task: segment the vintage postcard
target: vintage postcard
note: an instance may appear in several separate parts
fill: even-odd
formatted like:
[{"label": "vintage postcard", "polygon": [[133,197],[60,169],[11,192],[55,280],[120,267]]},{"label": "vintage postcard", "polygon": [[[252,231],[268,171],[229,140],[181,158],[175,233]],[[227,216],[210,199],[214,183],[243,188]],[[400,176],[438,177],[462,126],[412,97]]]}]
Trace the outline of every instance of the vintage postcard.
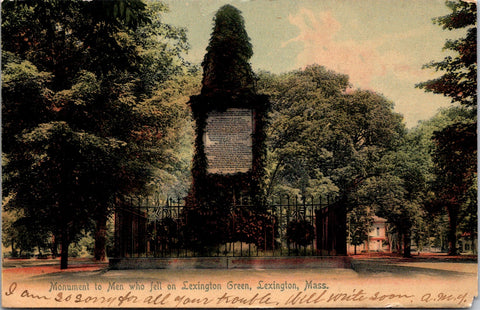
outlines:
[{"label": "vintage postcard", "polygon": [[477,170],[477,59],[476,0],[362,0],[205,0],[23,1],[3,0],[2,5],[2,308],[468,308],[478,303]]}]

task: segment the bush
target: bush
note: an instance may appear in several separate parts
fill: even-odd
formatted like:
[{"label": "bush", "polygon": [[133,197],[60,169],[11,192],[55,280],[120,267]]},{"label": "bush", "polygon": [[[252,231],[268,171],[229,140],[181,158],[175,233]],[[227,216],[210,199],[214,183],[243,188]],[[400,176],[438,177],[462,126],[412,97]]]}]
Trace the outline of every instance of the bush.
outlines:
[{"label": "bush", "polygon": [[305,246],[311,243],[314,239],[314,228],[312,224],[305,220],[296,220],[290,222],[287,227],[287,242],[294,243],[301,246]]}]

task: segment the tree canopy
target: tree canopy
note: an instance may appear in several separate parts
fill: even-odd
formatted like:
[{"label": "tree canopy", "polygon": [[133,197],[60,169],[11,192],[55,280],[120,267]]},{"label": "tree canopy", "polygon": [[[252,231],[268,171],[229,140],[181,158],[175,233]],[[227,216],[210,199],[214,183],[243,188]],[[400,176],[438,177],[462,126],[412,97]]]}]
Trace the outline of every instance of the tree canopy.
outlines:
[{"label": "tree canopy", "polygon": [[[271,123],[268,134],[268,169],[269,173],[267,195],[272,196],[284,195],[299,196],[304,199],[315,196],[336,198],[342,207],[350,212],[347,216],[351,241],[356,245],[364,241],[370,229],[373,214],[385,210],[383,215],[396,213],[397,217],[394,223],[390,218],[391,224],[407,226],[401,233],[410,231],[411,224],[405,225],[411,214],[403,214],[405,198],[404,181],[394,172],[391,154],[398,150],[406,133],[401,116],[393,111],[393,103],[381,95],[370,91],[349,89],[348,76],[330,71],[318,65],[314,65],[307,68],[276,76],[268,73],[260,73],[259,90],[270,95],[272,99]],[[396,184],[395,192],[390,192],[392,184]]]},{"label": "tree canopy", "polygon": [[459,103],[471,112],[466,121],[450,124],[434,134],[433,138],[435,145],[433,154],[435,180],[432,186],[435,197],[431,204],[444,206],[448,213],[449,221],[449,253],[453,255],[457,254],[456,244],[457,224],[465,195],[471,190],[476,178],[477,164],[472,158],[476,158],[476,134],[477,82],[477,31],[476,27],[477,13],[477,4],[464,1],[447,1],[446,5],[452,12],[445,16],[437,18],[433,21],[447,30],[453,30],[460,29],[465,31],[465,37],[454,40],[450,39],[446,41],[444,49],[453,52],[455,56],[448,56],[442,61],[428,63],[425,67],[445,72],[442,76],[436,79],[424,82],[416,85],[426,91],[444,95],[451,98],[452,103]]},{"label": "tree canopy", "polygon": [[67,267],[68,245],[78,237],[82,229],[104,226],[116,197],[130,193],[143,191],[156,169],[169,165],[175,158],[172,152],[187,118],[184,106],[170,100],[163,100],[155,91],[175,74],[184,73],[186,65],[180,54],[187,48],[184,31],[163,24],[159,16],[166,8],[160,5],[148,7],[142,1],[23,1],[2,1],[2,67],[3,71],[2,108],[3,149],[6,156],[4,194],[13,196],[6,207],[23,209],[26,219],[47,229],[62,240],[62,269]]},{"label": "tree canopy", "polygon": [[393,112],[393,104],[382,96],[369,91],[356,90],[347,92],[348,77],[329,71],[322,67],[315,65],[302,70],[292,72],[279,76],[268,74],[260,75],[259,88],[264,87],[263,92],[271,96],[273,108],[268,136],[270,175],[270,195],[274,189],[276,184],[281,185],[277,190],[288,187],[291,194],[295,193],[305,197],[315,194],[334,194],[345,200],[356,201],[351,195],[368,176],[375,173],[375,164],[387,150],[392,149],[404,132],[401,116]]},{"label": "tree canopy", "polygon": [[446,5],[453,12],[445,16],[435,18],[434,22],[440,25],[443,29],[448,30],[465,29],[466,33],[465,37],[457,39],[451,39],[447,40],[443,49],[454,53],[446,57],[441,61],[433,61],[423,67],[433,69],[444,72],[442,76],[438,78],[418,84],[417,87],[421,88],[428,92],[439,94],[450,97],[453,103],[459,103],[475,110],[477,105],[477,31],[476,27],[477,13],[477,7],[476,2],[458,1],[447,1]]}]

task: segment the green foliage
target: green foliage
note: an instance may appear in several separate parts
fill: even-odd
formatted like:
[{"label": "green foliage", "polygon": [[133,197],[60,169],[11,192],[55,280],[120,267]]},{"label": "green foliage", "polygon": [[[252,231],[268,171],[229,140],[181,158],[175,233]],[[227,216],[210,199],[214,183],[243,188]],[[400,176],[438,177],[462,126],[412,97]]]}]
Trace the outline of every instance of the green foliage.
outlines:
[{"label": "green foliage", "polygon": [[23,212],[18,210],[12,210],[10,211],[2,210],[2,244],[8,249],[10,249],[9,255],[12,257],[20,257],[34,253],[38,250],[40,254],[49,248],[49,244],[48,238],[51,236],[46,230],[41,227],[37,229],[32,229],[32,227],[37,227],[34,219],[24,217]]},{"label": "green foliage", "polygon": [[446,56],[443,61],[431,62],[423,67],[445,72],[441,77],[418,84],[417,87],[422,88],[426,91],[444,95],[450,97],[453,103],[459,103],[469,109],[470,115],[466,122],[444,126],[442,130],[435,133],[434,138],[436,142],[433,157],[436,176],[433,189],[435,195],[427,205],[432,209],[436,209],[443,204],[448,212],[450,224],[449,237],[449,254],[456,254],[456,234],[458,218],[462,208],[465,204],[465,198],[461,198],[472,185],[472,179],[476,179],[476,174],[471,172],[476,169],[476,163],[471,160],[472,156],[476,156],[476,135],[475,128],[476,118],[475,113],[477,105],[477,31],[476,27],[477,13],[477,4],[464,1],[447,1],[446,5],[452,12],[448,15],[433,20],[447,30],[465,29],[466,36],[455,40],[447,40],[443,49],[453,52],[455,56]]},{"label": "green foliage", "polygon": [[447,1],[446,4],[453,13],[433,20],[447,30],[464,29],[466,33],[465,37],[454,40],[447,40],[443,48],[452,52],[456,55],[445,57],[443,61],[428,63],[425,67],[445,72],[440,78],[418,84],[417,87],[422,88],[426,91],[444,95],[450,97],[453,103],[459,103],[469,109],[470,115],[465,122],[447,125],[434,134],[435,148],[433,154],[435,180],[433,188],[434,196],[428,204],[431,209],[437,209],[441,205],[445,206],[448,213],[450,226],[449,233],[449,254],[456,254],[456,233],[460,210],[471,203],[465,203],[464,195],[472,187],[472,183],[476,183],[476,161],[471,159],[476,157],[476,123],[477,91],[477,31],[476,27],[477,13],[477,4],[464,1]]},{"label": "green foliage", "polygon": [[464,233],[472,239],[472,240],[477,239],[478,229],[478,214],[477,210],[478,204],[477,196],[478,188],[477,182],[473,181],[470,187],[462,198],[463,202],[460,211],[459,216],[460,222],[459,220],[458,231]]},{"label": "green foliage", "polygon": [[374,213],[372,212],[372,208],[369,206],[360,205],[354,210],[350,211],[347,215],[347,224],[349,243],[355,246],[363,244],[367,239],[372,227],[374,221],[373,218]]},{"label": "green foliage", "polygon": [[[268,152],[267,163],[269,196],[284,195],[307,197],[314,192],[323,196],[337,196],[349,210],[351,244],[360,244],[366,236],[371,218],[367,211],[369,207],[374,213],[387,219],[399,244],[403,241],[404,255],[410,256],[410,245],[412,238],[420,247],[429,234],[432,212],[431,196],[437,195],[430,188],[435,179],[434,162],[439,163],[438,158],[431,158],[435,148],[432,138],[435,132],[455,123],[469,124],[475,116],[471,109],[464,107],[455,107],[441,111],[438,115],[407,132],[403,126],[400,115],[393,112],[393,103],[379,95],[369,91],[347,90],[349,80],[346,76],[329,71],[319,66],[312,66],[300,71],[296,71],[278,76],[264,72],[259,75],[260,79],[258,84],[260,91],[270,95],[272,100],[271,124],[268,129]],[[468,205],[465,197],[461,213],[472,222],[474,218],[466,211],[476,200],[469,194]],[[454,161],[463,160],[466,166],[467,159],[449,158],[449,164],[455,165]],[[470,175],[474,165],[462,170]],[[462,183],[463,189],[469,188],[472,183]],[[460,182],[461,177],[456,175],[456,180]],[[460,164],[460,170],[465,166]]]},{"label": "green foliage", "polygon": [[[93,229],[93,219],[105,218],[111,212],[115,196],[148,190],[147,184],[157,169],[167,169],[180,159],[171,152],[177,148],[181,136],[188,131],[188,112],[185,106],[169,98],[180,97],[178,89],[172,94],[156,93],[155,89],[172,89],[173,82],[167,82],[172,76],[186,71],[185,63],[179,54],[186,49],[185,32],[161,23],[159,14],[166,9],[161,5],[147,6],[139,0],[120,1],[6,1],[2,2],[2,55],[4,75],[2,93],[2,114],[6,161],[3,187],[6,194],[15,194],[7,205],[8,209],[23,209],[26,218],[36,219],[36,223],[61,239],[65,249],[76,240],[82,230]],[[62,267],[66,266],[66,257],[62,254]]]},{"label": "green foliage", "polygon": [[[30,61],[24,61],[18,62],[15,58],[6,63],[2,63],[2,98],[2,138],[3,152],[8,153],[16,148],[16,138],[23,130],[27,130],[33,128],[39,123],[48,120],[51,114],[51,91],[47,88],[47,84],[50,80],[51,74],[44,72],[40,72]],[[22,115],[21,119],[18,118]]]},{"label": "green foliage", "polygon": [[108,208],[112,193],[122,186],[119,175],[124,167],[115,159],[125,148],[125,143],[111,138],[100,138],[94,135],[83,132],[75,132],[64,122],[51,122],[42,124],[33,130],[22,135],[19,142],[24,152],[21,160],[17,161],[15,167],[8,166],[13,171],[3,188],[15,193],[15,197],[7,205],[8,209],[21,208],[25,213],[26,219],[34,219],[37,227],[51,232],[57,236],[61,235],[69,240],[74,241],[81,229],[91,228],[92,215],[98,214]]},{"label": "green foliage", "polygon": [[94,239],[89,232],[85,233],[85,231],[80,238],[75,242],[70,244],[69,249],[70,256],[73,257],[91,258],[93,256],[94,244],[95,240]]},{"label": "green foliage", "polygon": [[115,235],[114,237],[115,229],[115,224],[114,217],[112,216],[107,220],[106,227],[106,243],[105,247],[106,255],[109,256],[113,256],[115,246]]},{"label": "green foliage", "polygon": [[475,110],[477,105],[477,41],[476,16],[477,4],[464,1],[447,1],[446,5],[452,10],[451,14],[434,19],[434,22],[449,30],[460,29],[466,29],[466,36],[455,40],[447,40],[444,47],[445,50],[452,51],[456,55],[445,57],[443,61],[431,62],[423,67],[429,68],[445,72],[442,76],[438,78],[418,84],[417,87],[421,88],[428,92],[432,92],[438,94],[442,94],[451,98],[453,103],[457,102]]},{"label": "green foliage", "polygon": [[[471,206],[476,204],[476,195],[472,194],[473,189],[477,181],[477,143],[476,122],[472,123],[457,123],[446,127],[442,130],[434,133],[434,139],[436,146],[433,157],[435,163],[434,170],[436,177],[433,188],[437,199],[445,206],[449,216],[449,222],[450,226],[449,235],[449,254],[453,255],[457,254],[456,245],[456,237],[458,221],[461,219],[459,215],[467,216],[476,210]],[[470,233],[475,233],[471,229]]]},{"label": "green foliage", "polygon": [[[447,238],[448,224],[444,225],[441,230],[437,229],[440,218],[444,217],[448,218],[446,204],[447,199],[442,198],[443,192],[448,189],[447,183],[440,184],[435,167],[439,164],[438,160],[433,156],[438,151],[434,139],[435,133],[440,133],[446,128],[461,124],[468,125],[474,116],[471,110],[464,107],[450,107],[439,112],[432,118],[428,120],[420,122],[418,126],[409,131],[404,146],[400,149],[406,159],[402,161],[408,164],[403,166],[402,171],[409,167],[411,172],[407,174],[404,173],[406,182],[407,183],[411,198],[416,198],[417,203],[421,204],[423,210],[413,227],[414,233],[414,238],[433,238],[432,242],[427,242],[446,249],[446,243],[442,241]],[[476,208],[473,214],[473,210],[468,205],[472,203],[476,204],[476,199],[465,198],[477,196],[473,196],[469,195],[465,196],[464,202],[460,208],[459,223],[462,227],[466,227],[467,219],[472,219],[476,217]],[[475,235],[476,230],[467,229],[461,231],[468,231]],[[445,178],[444,173],[440,173],[440,179]],[[467,182],[469,187],[475,182]],[[453,144],[456,142],[450,141],[449,144]],[[417,233],[419,237],[415,236]]]},{"label": "green foliage", "polygon": [[306,197],[315,194],[325,197],[336,197],[348,211],[351,244],[360,244],[365,240],[374,214],[385,217],[404,241],[404,252],[408,257],[411,237],[422,236],[425,230],[423,204],[428,183],[432,179],[429,152],[432,146],[426,137],[418,133],[407,133],[402,122],[402,117],[393,111],[393,103],[375,92],[347,89],[349,77],[329,71],[319,66],[310,66],[305,69],[277,76],[267,73],[261,73],[258,85],[261,92],[271,95],[273,106],[268,134],[268,154],[267,163],[269,196],[285,195]]},{"label": "green foliage", "polygon": [[304,70],[291,72],[280,76],[264,73],[260,74],[259,90],[271,96],[273,107],[270,117],[271,121],[267,134],[269,179],[268,195],[276,195],[289,189],[291,194],[297,192],[304,198],[312,194],[335,195],[345,200],[351,209],[355,204],[354,193],[365,179],[377,173],[376,164],[385,153],[395,147],[404,131],[400,116],[392,111],[393,104],[380,95],[367,91],[359,91],[345,92],[348,85],[348,77],[316,65],[308,67]]},{"label": "green foliage", "polygon": [[[189,77],[198,75],[198,69],[187,62],[181,57],[182,53],[187,52],[189,47],[187,40],[187,36],[186,29],[172,26],[162,22],[162,14],[169,11],[166,5],[157,1],[150,1],[146,8],[148,18],[151,22],[137,28],[134,34],[134,39],[137,43],[136,47],[140,58],[138,71],[139,75],[139,83],[141,83],[143,91],[148,94],[164,87],[172,87],[172,77],[185,75],[184,81],[177,81],[178,90],[182,84],[186,88],[179,92],[186,92],[193,86],[185,84]],[[160,85],[164,83],[168,83],[168,85]]]},{"label": "green foliage", "polygon": [[476,123],[462,124],[461,122],[445,127],[442,131],[435,132],[433,138],[436,144],[436,148],[433,154],[435,165],[435,170],[437,186],[441,188],[442,198],[447,200],[454,199],[457,201],[469,190],[473,183],[473,180],[476,176],[477,167],[476,163],[477,155]]}]

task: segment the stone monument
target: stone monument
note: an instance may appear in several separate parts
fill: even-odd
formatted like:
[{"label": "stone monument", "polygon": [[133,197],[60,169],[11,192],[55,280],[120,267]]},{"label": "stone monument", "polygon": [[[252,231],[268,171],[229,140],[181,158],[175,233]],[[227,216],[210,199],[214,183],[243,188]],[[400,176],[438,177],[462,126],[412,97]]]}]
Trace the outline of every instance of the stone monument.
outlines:
[{"label": "stone monument", "polygon": [[[269,104],[267,96],[257,94],[255,88],[255,78],[248,60],[253,54],[250,40],[244,28],[244,21],[237,9],[230,5],[225,5],[219,9],[215,16],[215,23],[207,51],[202,64],[203,70],[202,90],[200,95],[192,96],[189,102],[195,122],[196,129],[195,150],[192,171],[192,185],[186,201],[187,209],[194,210],[187,221],[203,221],[204,230],[214,230],[215,235],[225,233],[221,228],[228,226],[228,217],[234,205],[247,204],[259,210],[262,208],[262,183],[264,175],[265,139],[264,129],[266,122],[266,114]],[[211,233],[205,232],[200,238],[211,238]]]}]

